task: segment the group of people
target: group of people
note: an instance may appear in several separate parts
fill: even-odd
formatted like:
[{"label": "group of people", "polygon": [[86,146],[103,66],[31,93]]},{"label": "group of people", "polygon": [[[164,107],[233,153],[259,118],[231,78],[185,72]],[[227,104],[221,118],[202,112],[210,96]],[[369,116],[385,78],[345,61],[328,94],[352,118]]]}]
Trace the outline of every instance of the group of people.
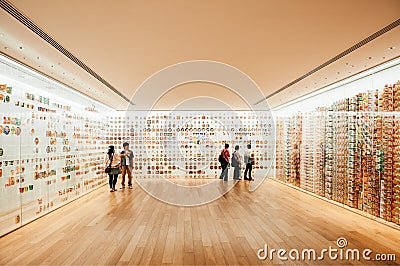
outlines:
[{"label": "group of people", "polygon": [[220,152],[219,161],[221,165],[222,170],[220,178],[227,182],[228,178],[228,170],[230,164],[234,168],[234,172],[233,179],[236,180],[241,180],[240,175],[242,166],[245,166],[244,175],[244,180],[253,181],[252,174],[252,167],[254,164],[254,155],[251,150],[251,144],[247,144],[247,149],[244,154],[243,158],[239,151],[239,145],[235,145],[235,150],[233,153],[231,158],[229,151],[229,144],[225,143],[225,148]]},{"label": "group of people", "polygon": [[[125,189],[125,176],[128,175],[128,187],[132,190],[132,175],[131,171],[133,167],[133,153],[129,148],[129,143],[125,142],[123,145],[123,149],[120,153],[116,153],[114,145],[109,146],[105,161],[105,165],[109,176],[110,193],[116,191],[116,186],[119,174],[122,174],[121,189]],[[247,144],[247,149],[244,154],[243,158],[239,151],[239,145],[235,145],[235,150],[232,155],[232,159],[229,150],[229,144],[225,144],[225,148],[220,152],[219,161],[221,163],[222,171],[219,179],[228,180],[228,174],[229,164],[234,168],[233,180],[241,180],[240,176],[242,166],[245,166],[244,175],[244,180],[253,181],[252,174],[252,167],[254,163],[254,156],[251,150],[251,145]]]},{"label": "group of people", "polygon": [[129,143],[125,142],[123,145],[123,149],[120,153],[116,153],[113,145],[109,146],[105,161],[105,165],[109,176],[109,180],[110,192],[116,191],[116,186],[119,174],[122,174],[122,178],[120,190],[125,188],[125,176],[128,175],[128,185],[129,189],[132,189],[132,175],[131,171],[133,166],[133,152],[129,148]]}]

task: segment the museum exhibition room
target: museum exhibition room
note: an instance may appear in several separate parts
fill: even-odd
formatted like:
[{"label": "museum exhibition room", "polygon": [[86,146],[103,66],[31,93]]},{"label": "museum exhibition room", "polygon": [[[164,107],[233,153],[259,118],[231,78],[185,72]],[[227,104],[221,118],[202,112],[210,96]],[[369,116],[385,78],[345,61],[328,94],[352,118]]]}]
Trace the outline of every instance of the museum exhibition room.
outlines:
[{"label": "museum exhibition room", "polygon": [[163,0],[68,0],[0,0],[0,265],[269,265],[273,264],[308,265],[400,265],[400,0]]}]

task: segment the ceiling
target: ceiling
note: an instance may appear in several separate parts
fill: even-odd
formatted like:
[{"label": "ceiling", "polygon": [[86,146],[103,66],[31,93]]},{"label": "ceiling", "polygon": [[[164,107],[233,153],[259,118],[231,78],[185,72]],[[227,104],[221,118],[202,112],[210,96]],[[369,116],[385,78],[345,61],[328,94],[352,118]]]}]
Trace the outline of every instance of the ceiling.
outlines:
[{"label": "ceiling", "polygon": [[[23,0],[8,0],[11,4],[55,40],[94,71],[128,99],[132,99],[136,91],[145,80],[158,71],[171,65],[192,60],[210,60],[225,63],[241,70],[254,80],[266,96],[274,92],[400,18],[400,0],[342,0],[334,1],[304,0],[300,1],[284,0],[221,1],[203,0],[136,1],[128,0],[111,1],[99,0],[74,0],[64,1],[42,0],[29,1]],[[89,74],[6,12],[0,9],[0,51],[118,110],[125,110],[130,106],[126,100]],[[270,106],[274,107],[334,82],[400,55],[400,27],[396,27],[358,49],[268,99]],[[203,97],[216,98],[234,108],[244,109],[239,97],[230,97],[229,91],[223,87],[205,83],[197,83],[180,86],[164,95],[156,104],[157,108],[166,109],[176,106],[190,98]],[[140,108],[147,99],[135,99],[135,108]],[[253,99],[255,103],[262,99]]]}]

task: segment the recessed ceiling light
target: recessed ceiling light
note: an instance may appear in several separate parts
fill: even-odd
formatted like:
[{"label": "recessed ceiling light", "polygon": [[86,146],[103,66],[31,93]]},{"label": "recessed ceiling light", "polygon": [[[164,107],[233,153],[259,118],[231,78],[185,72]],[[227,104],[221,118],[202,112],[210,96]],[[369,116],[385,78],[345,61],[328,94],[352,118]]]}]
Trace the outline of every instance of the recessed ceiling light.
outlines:
[{"label": "recessed ceiling light", "polygon": [[392,50],[396,48],[397,47],[388,47],[388,50]]},{"label": "recessed ceiling light", "polygon": [[9,47],[4,47],[5,50],[9,49],[7,48]]},{"label": "recessed ceiling light", "polygon": [[372,59],[371,55],[370,57],[366,58],[370,60],[371,59]]},{"label": "recessed ceiling light", "polygon": [[64,75],[65,75],[65,72],[61,73]]},{"label": "recessed ceiling light", "polygon": [[364,67],[367,67],[367,65],[364,65]]},{"label": "recessed ceiling light", "polygon": [[354,65],[349,66],[352,67],[352,68],[356,66]]},{"label": "recessed ceiling light", "polygon": [[350,74],[351,74],[351,71],[347,72]]},{"label": "recessed ceiling light", "polygon": [[40,59],[38,55],[37,57],[38,61]]},{"label": "recessed ceiling light", "polygon": [[58,65],[61,65],[60,61],[59,63],[58,61]]},{"label": "recessed ceiling light", "polygon": [[25,49],[21,46],[19,46],[19,48],[20,50]]},{"label": "recessed ceiling light", "polygon": [[40,68],[42,66],[39,65],[38,67]]},{"label": "recessed ceiling light", "polygon": [[75,78],[72,79],[75,80]]},{"label": "recessed ceiling light", "polygon": [[327,80],[327,77],[325,77],[325,80]]},{"label": "recessed ceiling light", "polygon": [[382,59],[385,59],[387,57],[383,56]]},{"label": "recessed ceiling light", "polygon": [[337,74],[340,74],[340,72],[337,72]]},{"label": "recessed ceiling light", "polygon": [[26,58],[28,57],[23,57],[24,60],[28,59]]},{"label": "recessed ceiling light", "polygon": [[346,63],[346,65],[349,65],[349,63]]},{"label": "recessed ceiling light", "polygon": [[51,65],[52,68],[54,68],[54,65]]}]

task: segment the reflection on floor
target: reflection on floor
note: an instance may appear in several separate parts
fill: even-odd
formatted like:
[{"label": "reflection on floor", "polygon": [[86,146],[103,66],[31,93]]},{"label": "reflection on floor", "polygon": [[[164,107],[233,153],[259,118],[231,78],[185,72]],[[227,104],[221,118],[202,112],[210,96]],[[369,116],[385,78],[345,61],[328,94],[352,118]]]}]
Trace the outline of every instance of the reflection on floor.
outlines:
[{"label": "reflection on floor", "polygon": [[[259,260],[256,252],[267,244],[269,248],[291,250],[316,249],[318,257],[323,248],[337,248],[336,240],[340,237],[344,237],[349,245],[345,248],[372,249],[374,253],[394,253],[400,261],[400,231],[391,228],[271,180],[266,180],[253,194],[247,191],[248,181],[241,181],[225,196],[209,204],[196,207],[177,207],[161,202],[145,193],[135,184],[133,190],[127,189],[111,193],[106,186],[65,206],[58,210],[0,239],[0,264],[142,264],[244,264],[248,265],[277,263],[284,264],[313,264],[319,262],[307,261],[279,260],[275,252],[274,259]],[[348,264],[369,263],[364,260],[359,261],[331,260],[327,253],[322,264]],[[369,261],[371,265],[378,261]]]}]

